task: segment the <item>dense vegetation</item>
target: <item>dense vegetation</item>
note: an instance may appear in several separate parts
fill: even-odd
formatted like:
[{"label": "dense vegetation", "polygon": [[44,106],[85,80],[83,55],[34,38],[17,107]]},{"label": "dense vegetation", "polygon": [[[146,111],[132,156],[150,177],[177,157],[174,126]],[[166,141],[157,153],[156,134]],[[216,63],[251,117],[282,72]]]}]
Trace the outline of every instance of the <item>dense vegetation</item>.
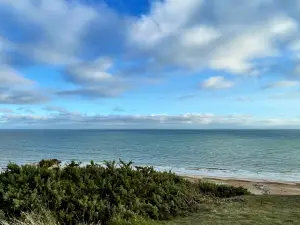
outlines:
[{"label": "dense vegetation", "polygon": [[196,211],[205,203],[204,199],[209,197],[218,198],[224,198],[249,194],[244,188],[238,188],[201,182],[191,182],[170,172],[158,172],[150,167],[140,167],[134,166],[130,163],[118,162],[107,162],[104,167],[93,162],[89,165],[82,166],[75,161],[61,168],[58,160],[44,160],[36,165],[23,165],[9,164],[4,172],[0,174],[0,217],[11,218],[20,218],[23,213],[34,211],[40,214],[39,210],[47,210],[59,222],[63,224],[93,223],[110,224],[125,224],[135,218],[147,218],[157,220],[167,220],[187,213]]}]

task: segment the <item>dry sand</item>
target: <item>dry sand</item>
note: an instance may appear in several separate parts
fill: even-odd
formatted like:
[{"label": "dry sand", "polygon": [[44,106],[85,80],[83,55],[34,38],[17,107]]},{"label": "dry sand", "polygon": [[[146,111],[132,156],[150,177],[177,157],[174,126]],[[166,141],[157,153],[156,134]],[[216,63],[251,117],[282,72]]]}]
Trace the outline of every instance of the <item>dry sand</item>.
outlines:
[{"label": "dry sand", "polygon": [[187,179],[196,180],[200,179],[206,181],[208,181],[220,184],[226,184],[234,186],[241,186],[247,189],[254,194],[259,195],[265,194],[278,195],[300,195],[300,182],[279,182],[275,181],[257,180],[246,180],[231,178],[223,178],[211,177],[191,176],[185,176]]}]

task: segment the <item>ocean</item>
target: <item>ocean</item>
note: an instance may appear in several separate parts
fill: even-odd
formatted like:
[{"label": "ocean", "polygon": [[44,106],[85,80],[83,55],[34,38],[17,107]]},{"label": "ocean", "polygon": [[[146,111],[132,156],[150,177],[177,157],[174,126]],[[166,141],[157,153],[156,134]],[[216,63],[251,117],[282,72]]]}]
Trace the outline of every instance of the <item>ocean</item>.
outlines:
[{"label": "ocean", "polygon": [[37,162],[42,159],[56,158],[65,162],[76,160],[85,164],[92,160],[98,163],[102,163],[106,160],[116,160],[121,159],[127,161],[132,160],[135,165],[152,166],[159,170],[169,170],[182,175],[194,175],[251,179],[264,179],[278,181],[300,181],[300,130],[0,130],[0,167],[5,167],[10,161],[20,164]]}]

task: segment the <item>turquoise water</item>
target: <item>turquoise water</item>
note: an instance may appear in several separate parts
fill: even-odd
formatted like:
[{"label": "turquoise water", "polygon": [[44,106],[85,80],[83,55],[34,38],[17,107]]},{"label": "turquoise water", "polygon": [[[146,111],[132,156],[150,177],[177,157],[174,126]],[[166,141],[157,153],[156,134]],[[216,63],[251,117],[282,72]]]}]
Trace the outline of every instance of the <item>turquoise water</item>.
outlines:
[{"label": "turquoise water", "polygon": [[63,161],[78,160],[86,164],[91,160],[101,163],[105,160],[131,160],[138,165],[150,165],[159,170],[171,170],[180,174],[199,175],[255,179],[263,179],[287,181],[300,181],[300,130],[0,130],[0,166],[5,167],[9,161],[20,163],[33,163],[45,158],[57,158]]}]

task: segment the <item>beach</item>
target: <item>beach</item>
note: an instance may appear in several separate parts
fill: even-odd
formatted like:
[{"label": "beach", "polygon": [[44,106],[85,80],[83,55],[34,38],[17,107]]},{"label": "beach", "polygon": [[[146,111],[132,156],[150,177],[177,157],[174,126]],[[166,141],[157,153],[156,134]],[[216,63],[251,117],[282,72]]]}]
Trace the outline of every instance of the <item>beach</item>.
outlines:
[{"label": "beach", "polygon": [[265,194],[272,195],[300,195],[300,182],[283,182],[279,181],[257,180],[248,180],[244,179],[226,178],[213,177],[191,176],[183,176],[187,179],[196,181],[197,180],[201,180],[215,183],[220,184],[224,184],[231,185],[237,187],[241,186],[247,189],[252,193],[256,195],[261,195]]}]

